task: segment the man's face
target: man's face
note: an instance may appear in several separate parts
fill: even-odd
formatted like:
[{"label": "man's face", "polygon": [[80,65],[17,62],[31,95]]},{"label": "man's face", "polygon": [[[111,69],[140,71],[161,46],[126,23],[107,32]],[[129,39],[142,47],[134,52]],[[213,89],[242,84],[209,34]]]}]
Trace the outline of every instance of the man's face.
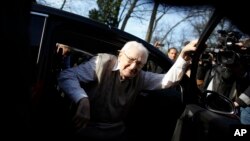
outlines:
[{"label": "man's face", "polygon": [[168,53],[168,57],[172,60],[175,61],[177,56],[177,51],[175,49],[171,49]]},{"label": "man's face", "polygon": [[145,53],[142,52],[137,49],[129,49],[131,50],[122,51],[120,52],[118,60],[119,62],[120,74],[122,79],[125,79],[135,77],[139,72],[142,68],[146,62],[147,59]]}]

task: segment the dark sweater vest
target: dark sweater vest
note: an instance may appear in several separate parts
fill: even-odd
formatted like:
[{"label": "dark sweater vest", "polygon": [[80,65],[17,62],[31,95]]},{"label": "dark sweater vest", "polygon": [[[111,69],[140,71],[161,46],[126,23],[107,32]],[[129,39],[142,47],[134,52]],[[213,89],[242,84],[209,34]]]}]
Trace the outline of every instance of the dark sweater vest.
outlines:
[{"label": "dark sweater vest", "polygon": [[107,122],[109,123],[122,121],[126,115],[131,105],[133,104],[136,97],[140,90],[139,85],[143,82],[139,75],[131,79],[122,81],[120,79],[120,74],[119,70],[115,71],[112,71],[117,61],[117,57],[113,55],[107,54],[98,54],[99,58],[98,64],[96,64],[96,73],[97,81],[92,85],[91,90],[87,92],[90,100],[91,114],[91,120],[98,122]]}]

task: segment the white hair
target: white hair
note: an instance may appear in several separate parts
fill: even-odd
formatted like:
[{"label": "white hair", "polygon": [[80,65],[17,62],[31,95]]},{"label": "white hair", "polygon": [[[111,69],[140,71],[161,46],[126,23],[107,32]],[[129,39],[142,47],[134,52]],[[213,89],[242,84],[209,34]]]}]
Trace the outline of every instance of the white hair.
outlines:
[{"label": "white hair", "polygon": [[147,60],[149,52],[148,51],[144,45],[143,44],[136,41],[130,41],[126,43],[121,50],[122,51],[126,52],[126,50],[129,50],[133,48],[134,50],[134,48],[138,49],[138,50],[143,52],[144,53],[146,58],[145,59]]}]

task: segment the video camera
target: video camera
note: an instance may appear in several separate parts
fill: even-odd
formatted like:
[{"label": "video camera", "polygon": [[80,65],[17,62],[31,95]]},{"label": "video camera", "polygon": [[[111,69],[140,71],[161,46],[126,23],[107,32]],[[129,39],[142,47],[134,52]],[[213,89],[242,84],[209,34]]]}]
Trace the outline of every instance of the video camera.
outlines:
[{"label": "video camera", "polygon": [[238,49],[236,43],[239,43],[239,41],[242,36],[240,33],[241,32],[233,31],[229,31],[221,30],[216,31],[220,34],[220,36],[218,40],[219,41],[219,45],[218,47],[225,50],[236,50]]},{"label": "video camera", "polygon": [[240,39],[243,36],[239,33],[241,32],[233,31],[218,30],[217,32],[221,35],[220,36],[218,39],[218,44],[217,48],[218,48],[223,51],[218,52],[217,57],[217,59],[218,63],[226,65],[229,65],[237,63],[241,56],[240,51],[240,47],[235,43],[239,43]]}]

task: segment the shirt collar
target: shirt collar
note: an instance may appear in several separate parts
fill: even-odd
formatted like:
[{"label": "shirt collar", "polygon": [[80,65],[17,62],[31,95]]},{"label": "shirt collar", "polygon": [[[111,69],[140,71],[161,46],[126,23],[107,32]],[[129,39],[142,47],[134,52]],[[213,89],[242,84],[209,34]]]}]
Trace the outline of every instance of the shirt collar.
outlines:
[{"label": "shirt collar", "polygon": [[116,71],[119,70],[120,66],[119,68],[119,64],[117,60],[116,62],[112,70],[112,71]]},{"label": "shirt collar", "polygon": [[[117,60],[112,70],[113,71],[118,71],[120,69],[120,65],[119,64]],[[125,81],[120,78],[120,82],[124,82]]]}]

